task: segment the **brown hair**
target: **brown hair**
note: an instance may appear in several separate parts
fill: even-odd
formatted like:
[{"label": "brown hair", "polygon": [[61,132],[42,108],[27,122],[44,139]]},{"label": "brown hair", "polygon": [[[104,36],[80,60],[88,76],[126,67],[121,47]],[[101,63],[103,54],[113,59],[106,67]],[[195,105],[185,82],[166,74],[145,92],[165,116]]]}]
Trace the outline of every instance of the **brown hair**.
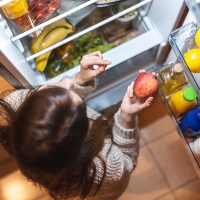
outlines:
[{"label": "brown hair", "polygon": [[0,141],[7,150],[16,157],[19,166],[22,173],[30,180],[37,185],[44,187],[54,199],[66,199],[71,196],[78,196],[83,200],[91,191],[95,196],[103,181],[103,177],[98,185],[94,185],[94,179],[96,175],[96,167],[93,161],[93,157],[99,157],[104,167],[104,177],[106,169],[106,163],[98,154],[103,146],[105,134],[106,135],[111,133],[111,126],[106,120],[101,117],[91,123],[90,129],[86,112],[86,108],[84,103],[78,106],[73,104],[69,95],[68,91],[60,87],[52,87],[31,93],[15,113],[4,101],[1,101],[3,116],[5,123],[1,123],[0,132]]}]

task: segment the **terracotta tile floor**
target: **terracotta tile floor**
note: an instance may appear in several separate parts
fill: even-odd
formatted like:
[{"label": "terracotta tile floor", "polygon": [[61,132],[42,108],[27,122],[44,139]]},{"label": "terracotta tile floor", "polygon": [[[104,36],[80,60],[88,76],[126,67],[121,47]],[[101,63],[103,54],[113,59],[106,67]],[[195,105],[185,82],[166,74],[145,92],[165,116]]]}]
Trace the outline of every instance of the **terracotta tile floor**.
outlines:
[{"label": "terracotta tile floor", "polygon": [[[118,200],[200,200],[200,181],[194,168],[190,161],[182,142],[177,132],[173,122],[169,116],[165,107],[160,97],[158,96],[151,107],[142,113],[139,118],[139,124],[141,132],[140,151],[140,155],[138,161],[138,166],[132,174],[129,185],[123,195]],[[0,200],[50,200],[47,196],[24,179],[17,168],[14,160],[10,158],[2,148],[0,148]],[[0,78],[0,92],[11,86]]]}]

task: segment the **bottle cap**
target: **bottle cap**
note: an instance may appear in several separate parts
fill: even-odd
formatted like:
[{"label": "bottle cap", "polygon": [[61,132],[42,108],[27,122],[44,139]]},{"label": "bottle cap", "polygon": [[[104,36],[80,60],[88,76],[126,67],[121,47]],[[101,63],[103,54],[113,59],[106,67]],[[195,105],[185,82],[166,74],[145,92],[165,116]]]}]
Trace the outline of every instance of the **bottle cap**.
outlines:
[{"label": "bottle cap", "polygon": [[173,68],[174,73],[182,73],[183,72],[183,68],[181,64],[179,63],[178,63],[174,65]]},{"label": "bottle cap", "polygon": [[194,88],[192,87],[188,87],[190,88],[186,88],[183,93],[183,97],[188,101],[192,101],[196,99],[197,95],[197,94]]}]

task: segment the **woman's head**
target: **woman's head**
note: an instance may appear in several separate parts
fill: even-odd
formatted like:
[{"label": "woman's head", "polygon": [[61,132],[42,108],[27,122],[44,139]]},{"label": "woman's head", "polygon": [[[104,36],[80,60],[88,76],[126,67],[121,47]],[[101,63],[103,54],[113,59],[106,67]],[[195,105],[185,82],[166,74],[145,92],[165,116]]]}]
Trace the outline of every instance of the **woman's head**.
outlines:
[{"label": "woman's head", "polygon": [[73,87],[68,84],[67,87],[57,84],[44,86],[37,91],[31,94],[17,111],[14,118],[14,141],[15,155],[20,166],[28,166],[34,170],[38,170],[46,172],[60,170],[67,167],[70,169],[74,167],[74,162],[79,156],[82,144],[88,132],[88,120],[86,114],[86,107],[78,95],[78,98],[73,91]]}]

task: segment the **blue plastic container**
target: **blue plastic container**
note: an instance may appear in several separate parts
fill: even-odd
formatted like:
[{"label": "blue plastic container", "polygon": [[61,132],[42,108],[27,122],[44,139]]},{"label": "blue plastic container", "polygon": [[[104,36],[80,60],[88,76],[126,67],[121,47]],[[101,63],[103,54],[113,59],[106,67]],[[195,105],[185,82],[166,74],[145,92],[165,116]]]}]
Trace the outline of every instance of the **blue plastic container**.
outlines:
[{"label": "blue plastic container", "polygon": [[183,117],[179,123],[179,126],[182,132],[185,136],[185,137],[190,138],[194,138],[198,136],[199,134],[200,136],[200,108],[198,107],[196,108],[195,108],[191,110]]}]

